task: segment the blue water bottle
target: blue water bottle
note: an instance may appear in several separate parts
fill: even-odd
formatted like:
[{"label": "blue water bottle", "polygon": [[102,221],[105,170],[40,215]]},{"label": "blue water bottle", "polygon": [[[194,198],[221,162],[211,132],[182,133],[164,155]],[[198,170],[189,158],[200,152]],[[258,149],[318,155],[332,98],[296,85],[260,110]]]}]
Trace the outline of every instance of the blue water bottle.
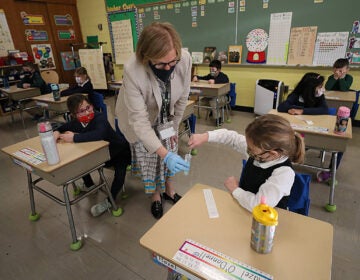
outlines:
[{"label": "blue water bottle", "polygon": [[5,75],[3,78],[3,82],[4,86],[5,89],[9,89],[10,87],[9,83],[8,76]]},{"label": "blue water bottle", "polygon": [[51,84],[51,86],[50,84],[53,95],[54,101],[60,101],[61,97],[59,87],[57,84]]}]

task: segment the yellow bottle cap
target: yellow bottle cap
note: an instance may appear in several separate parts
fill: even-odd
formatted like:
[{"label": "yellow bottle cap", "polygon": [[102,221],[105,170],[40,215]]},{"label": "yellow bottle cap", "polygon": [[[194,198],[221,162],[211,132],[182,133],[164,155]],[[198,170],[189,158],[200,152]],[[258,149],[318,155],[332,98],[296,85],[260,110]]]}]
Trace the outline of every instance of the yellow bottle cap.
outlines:
[{"label": "yellow bottle cap", "polygon": [[253,216],[256,221],[264,225],[269,226],[273,226],[278,224],[278,212],[272,207],[271,207],[265,203],[264,204],[264,199],[262,199],[261,203],[255,207],[253,209]]}]

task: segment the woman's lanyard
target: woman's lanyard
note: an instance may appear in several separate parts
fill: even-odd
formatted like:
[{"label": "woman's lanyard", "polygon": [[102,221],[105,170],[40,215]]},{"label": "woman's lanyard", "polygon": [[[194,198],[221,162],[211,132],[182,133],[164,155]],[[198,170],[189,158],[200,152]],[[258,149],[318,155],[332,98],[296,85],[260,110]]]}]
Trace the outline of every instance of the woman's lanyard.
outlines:
[{"label": "woman's lanyard", "polygon": [[164,87],[161,87],[162,104],[161,111],[161,123],[163,124],[169,121],[168,119],[170,110],[171,94],[169,94],[170,83],[168,81],[165,85],[164,83]]}]

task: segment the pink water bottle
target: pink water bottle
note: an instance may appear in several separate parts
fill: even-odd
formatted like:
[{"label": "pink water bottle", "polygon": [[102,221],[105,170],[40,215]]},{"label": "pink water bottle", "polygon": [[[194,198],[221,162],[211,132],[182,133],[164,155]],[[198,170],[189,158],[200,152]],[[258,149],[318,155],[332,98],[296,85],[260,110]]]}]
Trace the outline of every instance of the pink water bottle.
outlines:
[{"label": "pink water bottle", "polygon": [[348,107],[342,106],[338,108],[337,114],[337,118],[335,127],[334,132],[337,134],[345,134],[347,127],[350,115],[350,110]]}]

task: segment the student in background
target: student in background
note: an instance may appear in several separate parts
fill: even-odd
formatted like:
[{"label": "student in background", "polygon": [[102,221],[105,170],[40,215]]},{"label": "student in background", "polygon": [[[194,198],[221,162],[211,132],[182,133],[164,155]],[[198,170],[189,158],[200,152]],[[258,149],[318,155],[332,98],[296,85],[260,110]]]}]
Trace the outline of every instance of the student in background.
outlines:
[{"label": "student in background", "polygon": [[[200,80],[207,80],[209,84],[229,83],[229,79],[227,75],[222,72],[221,71],[222,63],[218,60],[214,60],[209,63],[210,72],[208,75],[204,76],[199,76],[195,75],[193,78],[193,82],[196,82]],[[212,115],[215,119],[217,117],[216,102],[216,97],[211,98],[209,97],[203,97],[201,100],[200,104],[204,106],[211,106],[212,108]],[[225,96],[220,96],[218,99],[219,105],[221,108],[226,102],[227,97]],[[218,116],[218,121],[217,119],[215,123],[221,125],[223,120],[222,120],[220,116]]]},{"label": "student in background", "polygon": [[146,193],[151,195],[151,213],[157,219],[161,218],[163,214],[162,198],[174,204],[182,197],[176,193],[172,179],[175,173],[189,170],[189,164],[177,154],[178,148],[178,131],[187,102],[190,89],[192,63],[190,54],[181,48],[182,44],[180,37],[172,25],[164,22],[155,22],[143,29],[138,41],[135,54],[124,65],[123,85],[118,96],[115,113],[118,118],[120,129],[131,145],[133,171],[141,175]]},{"label": "student in background", "polygon": [[17,85],[18,88],[24,88],[24,89],[32,87],[37,88],[39,88],[42,95],[43,94],[50,93],[51,91],[50,87],[49,87],[43,79],[40,74],[36,69],[34,64],[33,63],[28,61],[24,63],[22,67],[23,69],[23,74],[24,76]]},{"label": "student in background", "polygon": [[347,91],[349,90],[351,86],[353,81],[353,77],[351,75],[347,74],[349,70],[349,63],[348,59],[344,58],[341,58],[336,60],[333,66],[333,75],[329,76],[327,81],[325,85],[325,89],[327,90],[340,91]]},{"label": "student in background", "polygon": [[223,129],[211,131],[201,134],[193,134],[188,143],[190,148],[195,148],[206,142],[211,142],[225,144],[230,146],[237,151],[249,157],[243,171],[240,183],[236,177],[230,177],[225,180],[224,185],[242,207],[251,212],[254,207],[259,204],[261,196],[265,196],[268,205],[287,209],[288,199],[294,181],[295,175],[291,162],[302,163],[304,156],[304,143],[302,137],[292,130],[289,122],[282,117],[275,115],[268,114],[257,118],[246,127],[245,136],[233,131]]},{"label": "student in background", "polygon": [[[23,89],[32,88],[39,88],[41,93],[41,95],[46,94],[51,92],[50,88],[46,83],[41,76],[40,72],[36,70],[35,65],[31,62],[28,61],[24,63],[22,67],[24,76],[17,85],[18,88],[25,88]],[[36,102],[31,100],[26,103],[26,107],[31,108],[31,109],[26,110],[26,112],[33,116],[33,120],[39,120],[43,115],[43,110],[39,108],[37,108]]]},{"label": "student in background", "polygon": [[[116,197],[123,187],[125,178],[127,165],[129,165],[131,160],[131,154],[129,145],[125,138],[115,132],[106,118],[103,113],[95,112],[86,95],[76,94],[69,97],[67,101],[68,108],[72,116],[72,120],[58,128],[54,133],[55,140],[60,139],[66,142],[72,143],[87,142],[103,140],[109,142],[109,147],[110,159],[105,166],[113,166],[115,170],[114,179],[111,186],[111,194],[116,201]],[[94,216],[99,216],[112,206],[108,199],[105,200],[91,207],[91,214]],[[94,184],[90,175],[83,176],[85,186],[80,187],[80,190],[85,191]]]},{"label": "student in background", "polygon": [[277,109],[280,112],[286,112],[293,115],[317,115],[328,114],[328,107],[325,100],[323,84],[324,82],[324,77],[317,73],[308,72],[304,75],[293,91],[288,97],[285,101],[280,104]]},{"label": "student in background", "polygon": [[76,82],[77,85],[71,88],[61,91],[61,96],[68,96],[77,93],[83,93],[92,94],[93,92],[93,86],[90,78],[85,67],[80,67],[76,69],[74,74]]}]

